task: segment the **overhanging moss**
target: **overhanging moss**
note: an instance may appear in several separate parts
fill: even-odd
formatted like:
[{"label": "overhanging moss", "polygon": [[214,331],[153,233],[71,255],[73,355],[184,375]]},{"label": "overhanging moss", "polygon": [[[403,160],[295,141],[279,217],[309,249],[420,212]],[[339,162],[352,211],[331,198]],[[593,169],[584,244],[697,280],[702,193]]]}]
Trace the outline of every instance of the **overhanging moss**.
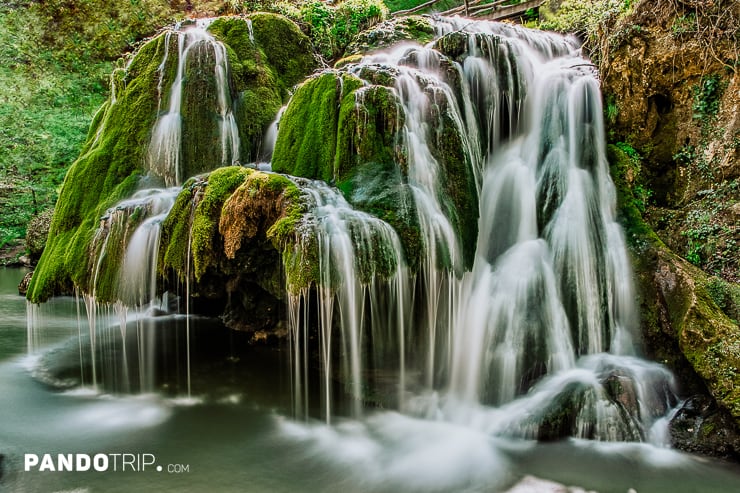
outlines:
[{"label": "overhanging moss", "polygon": [[337,137],[340,109],[346,106],[353,108],[355,100],[353,91],[362,85],[362,81],[349,75],[327,71],[307,81],[297,89],[281,119],[281,129],[275,147],[272,163],[273,170],[299,176],[332,182],[336,178],[335,157],[337,150]]},{"label": "overhanging moss", "polygon": [[[165,89],[173,82],[177,64],[177,36],[165,33],[144,44],[127,68],[117,70],[111,78],[113,95],[96,115],[81,155],[67,174],[52,223],[47,247],[28,290],[28,299],[38,303],[55,294],[71,292],[75,286],[92,293],[91,281],[94,252],[92,242],[100,218],[108,208],[131,194],[139,184],[139,178],[146,173],[145,156],[158,111],[168,107],[169,91],[160,91],[160,74]],[[242,161],[256,158],[264,130],[274,119],[290,88],[311,71],[315,64],[310,42],[291,21],[277,15],[255,14],[252,18],[254,43],[251,38],[246,20],[238,18],[218,19],[211,25],[211,32],[227,44],[227,52],[233,75],[228,91],[234,100],[234,114],[239,124]],[[202,172],[221,164],[220,116],[212,110],[200,111],[203,100],[210,101],[209,107],[216,108],[213,70],[205,63],[213,54],[205,53],[190,60],[186,69],[186,90],[183,96],[183,158],[185,176]],[[170,245],[168,266],[178,270],[183,267],[176,252],[178,245]],[[113,269],[106,268],[100,286],[114,286]],[[104,299],[114,295],[110,288],[96,291]],[[159,69],[169,42],[167,63]],[[207,49],[205,45],[194,50]]]},{"label": "overhanging moss", "polygon": [[197,281],[202,277],[208,267],[214,265],[217,261],[223,248],[221,239],[218,234],[222,207],[227,198],[250,176],[251,170],[234,166],[217,169],[208,176],[208,181],[202,196],[197,205],[192,224],[192,251],[194,271],[194,275]]}]

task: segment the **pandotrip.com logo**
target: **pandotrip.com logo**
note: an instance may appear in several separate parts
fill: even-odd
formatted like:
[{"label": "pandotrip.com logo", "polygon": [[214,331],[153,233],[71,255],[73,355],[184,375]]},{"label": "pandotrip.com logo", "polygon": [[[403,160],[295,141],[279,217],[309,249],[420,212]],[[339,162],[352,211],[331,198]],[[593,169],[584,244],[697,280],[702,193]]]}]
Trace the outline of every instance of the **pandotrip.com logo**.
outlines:
[{"label": "pandotrip.com logo", "polygon": [[190,464],[169,464],[163,465],[158,463],[155,454],[149,453],[101,453],[93,454],[77,453],[43,454],[25,453],[24,458],[24,472],[161,472],[165,471],[172,474],[190,473]]}]

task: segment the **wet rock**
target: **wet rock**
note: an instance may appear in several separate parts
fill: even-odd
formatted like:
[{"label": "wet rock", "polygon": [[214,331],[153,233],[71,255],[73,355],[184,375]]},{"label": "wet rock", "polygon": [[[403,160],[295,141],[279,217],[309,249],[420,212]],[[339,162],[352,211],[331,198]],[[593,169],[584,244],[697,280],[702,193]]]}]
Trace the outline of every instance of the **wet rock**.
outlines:
[{"label": "wet rock", "polygon": [[711,397],[703,395],[695,395],[686,400],[670,421],[669,430],[672,447],[688,452],[734,460],[740,460],[740,431],[731,416],[724,410],[719,408]]},{"label": "wet rock", "polygon": [[635,416],[639,416],[639,405],[633,381],[629,377],[615,373],[609,376],[605,381],[604,386],[611,399],[620,404],[625,408],[630,415]]},{"label": "wet rock", "polygon": [[570,487],[551,481],[542,479],[532,476],[526,476],[504,493],[586,493],[586,490],[578,487]]},{"label": "wet rock", "polygon": [[18,286],[18,289],[19,295],[25,296],[27,293],[30,282],[33,275],[33,272],[27,272],[21,281]]},{"label": "wet rock", "polygon": [[377,50],[389,47],[394,44],[405,41],[413,41],[424,44],[432,40],[436,30],[428,18],[420,16],[406,16],[399,19],[391,19],[381,23],[361,33],[346,49],[345,56]]}]

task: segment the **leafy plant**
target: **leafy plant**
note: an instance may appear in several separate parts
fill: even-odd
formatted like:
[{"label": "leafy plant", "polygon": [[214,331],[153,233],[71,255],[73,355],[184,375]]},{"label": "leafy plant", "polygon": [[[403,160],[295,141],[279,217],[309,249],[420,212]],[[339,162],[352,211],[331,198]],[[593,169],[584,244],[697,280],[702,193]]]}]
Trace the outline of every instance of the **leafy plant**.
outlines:
[{"label": "leafy plant", "polygon": [[707,119],[713,117],[718,113],[719,109],[720,100],[724,91],[724,85],[718,73],[701,78],[699,85],[695,86],[693,90],[694,100],[692,108],[693,108],[695,119]]},{"label": "leafy plant", "polygon": [[689,13],[675,18],[671,27],[671,33],[673,37],[680,37],[685,34],[695,33],[697,29],[696,15],[693,11]]}]

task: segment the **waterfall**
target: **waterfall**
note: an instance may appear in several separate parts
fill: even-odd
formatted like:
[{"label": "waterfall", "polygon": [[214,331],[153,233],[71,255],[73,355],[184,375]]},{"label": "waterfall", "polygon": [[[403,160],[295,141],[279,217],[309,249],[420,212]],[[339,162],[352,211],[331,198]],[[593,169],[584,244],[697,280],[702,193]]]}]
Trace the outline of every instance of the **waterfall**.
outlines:
[{"label": "waterfall", "polygon": [[[391,277],[363,279],[361,255],[367,255],[370,234],[396,241],[389,226],[370,216],[354,211],[323,184],[304,185],[315,205],[309,214],[317,241],[321,285],[290,298],[295,378],[300,397],[299,415],[309,409],[306,370],[310,309],[315,304],[320,337],[322,409],[328,423],[341,396],[329,397],[344,384],[352,415],[358,415],[360,401],[382,400],[386,384],[372,377],[384,371],[395,373],[395,405],[410,414],[472,423],[496,434],[545,439],[569,436],[602,440],[661,440],[660,426],[676,401],[673,377],[659,365],[636,359],[631,334],[637,328],[634,291],[623,235],[615,219],[615,190],[608,173],[599,87],[593,67],[580,53],[578,45],[567,38],[502,24],[452,18],[436,20],[439,38],[426,47],[406,45],[366,57],[343,68],[372,86],[374,71],[392,75],[391,91],[397,96],[403,115],[403,142],[408,162],[408,180],[417,213],[423,248],[418,274],[412,274],[401,257],[394,260],[399,266]],[[472,262],[466,262],[458,218],[448,205],[440,135],[449,129],[458,136],[478,195],[478,234]],[[367,358],[366,352],[394,354],[393,360]],[[335,373],[334,360],[348,368]],[[376,251],[389,248],[376,240]]]},{"label": "waterfall", "polygon": [[[414,417],[462,423],[498,435],[543,440],[573,438],[664,442],[666,417],[676,403],[674,377],[659,365],[639,359],[631,336],[638,326],[634,291],[623,232],[615,220],[615,190],[608,173],[600,91],[595,71],[574,40],[500,23],[443,18],[435,21],[439,37],[426,46],[406,44],[366,56],[335,71],[337,86],[327,85],[337,97],[341,121],[353,99],[360,126],[369,124],[374,86],[399,113],[393,124],[375,131],[393,133],[397,171],[419,239],[411,246],[392,216],[377,217],[352,200],[377,193],[384,176],[362,176],[351,193],[321,181],[288,177],[300,192],[301,213],[288,246],[282,245],[294,414],[299,419],[318,414],[330,425],[339,415],[362,419],[368,406],[392,407]],[[91,371],[80,374],[94,386],[112,375],[126,375],[116,390],[156,391],[159,353],[178,361],[160,342],[154,316],[169,313],[169,295],[160,293],[158,270],[161,225],[171,211],[183,179],[202,171],[187,162],[188,128],[197,116],[186,112],[190,67],[199,66],[198,76],[211,80],[210,113],[217,116],[210,148],[195,146],[200,160],[210,151],[223,166],[239,162],[239,133],[233,116],[226,48],[198,24],[166,33],[158,73],[158,111],[146,157],[148,179],[172,188],[143,189],[107,210],[91,244],[90,279],[80,295],[87,312],[90,352],[79,359],[91,361]],[[189,230],[183,276],[185,347],[183,389],[191,394],[191,292],[199,287],[191,274],[193,229]],[[259,159],[271,158],[283,109],[266,133]],[[200,188],[192,194],[190,225],[205,192]],[[38,336],[29,324],[29,346],[38,345]],[[232,272],[217,280],[246,281]],[[383,119],[386,107],[372,118]],[[39,315],[29,308],[29,320]]]},{"label": "waterfall", "polygon": [[[220,125],[219,131],[221,164],[228,165],[238,162],[240,154],[240,145],[239,134],[232,108],[232,101],[229,85],[229,69],[226,48],[223,43],[219,42],[206,30],[207,24],[187,25],[180,30],[168,32],[164,38],[165,48],[164,57],[158,69],[159,75],[159,104],[161,108],[166,94],[169,102],[165,111],[159,115],[155,124],[148,149],[147,164],[150,172],[161,178],[168,187],[176,186],[182,183],[184,173],[182,152],[183,126],[189,122],[182,113],[183,99],[188,81],[187,73],[188,65],[205,57],[212,66],[217,104],[216,111],[219,117]],[[164,84],[167,78],[167,70],[170,65],[170,43],[172,37],[176,37],[177,47],[176,70],[168,92],[164,91]]]},{"label": "waterfall", "polygon": [[[310,232],[303,237],[316,242],[317,259],[321,283],[317,292],[320,357],[322,366],[322,404],[327,422],[332,420],[332,380],[337,372],[345,382],[351,399],[351,414],[358,417],[362,414],[365,357],[362,340],[368,332],[374,334],[382,330],[381,326],[389,321],[403,335],[403,303],[391,306],[386,318],[373,315],[369,326],[366,305],[381,289],[394,289],[402,301],[406,290],[403,284],[405,276],[401,244],[395,231],[386,223],[370,215],[353,209],[339,192],[322,182],[296,179],[296,182],[307,195],[312,206],[304,220],[303,228]],[[294,376],[296,384],[306,385],[306,372],[309,316],[305,309],[310,303],[308,290],[303,289],[289,299],[293,323]],[[336,352],[341,353],[339,369],[333,367]],[[340,326],[339,341],[333,339],[335,325]],[[295,400],[302,403],[307,397],[299,392]],[[303,252],[311,247],[300,243],[296,248]],[[375,275],[380,271],[385,271],[387,279]]]}]

